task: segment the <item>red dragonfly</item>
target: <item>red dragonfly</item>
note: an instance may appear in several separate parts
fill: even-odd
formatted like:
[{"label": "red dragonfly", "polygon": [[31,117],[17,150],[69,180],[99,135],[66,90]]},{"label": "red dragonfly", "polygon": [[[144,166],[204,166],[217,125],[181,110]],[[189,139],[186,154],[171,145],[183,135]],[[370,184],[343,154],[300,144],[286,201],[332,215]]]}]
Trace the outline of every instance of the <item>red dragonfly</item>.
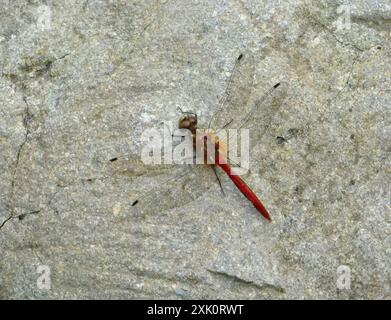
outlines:
[{"label": "red dragonfly", "polygon": [[[278,82],[265,92],[253,84],[254,75],[253,70],[254,65],[252,57],[240,54],[236,61],[227,84],[227,88],[223,96],[220,100],[219,108],[215,111],[208,124],[208,129],[212,129],[216,132],[233,128],[238,129],[249,129],[251,141],[256,143],[262,137],[281,104],[285,95],[286,83]],[[198,170],[193,168],[192,172],[185,171],[181,174],[170,173],[170,178],[160,183],[155,192],[149,190],[137,196],[130,206],[137,209],[140,214],[145,214],[156,211],[163,201],[167,209],[181,205],[197,198],[209,186],[210,177],[208,178]],[[212,167],[223,193],[224,193],[218,173],[215,168],[217,166],[223,170],[241,192],[267,220],[271,222],[271,216],[258,197],[242,179],[239,175],[233,174],[229,158],[226,151],[222,152],[223,141],[216,139],[215,135],[209,133],[209,137],[213,142],[215,149],[215,165],[202,167]],[[157,171],[155,166],[140,165],[137,158],[130,159],[133,164],[130,170],[134,175],[143,177],[148,185],[156,184],[149,177],[167,168],[172,171],[172,166],[161,166]],[[196,132],[199,119],[195,113],[181,111],[182,115],[179,120],[179,129],[189,129],[192,135],[194,148],[199,143],[205,143],[197,140]],[[129,172],[129,158],[123,157],[113,157],[109,162],[116,163],[118,169],[124,165]],[[183,179],[192,182],[192,190],[182,197],[178,194],[184,194],[185,185],[178,182]],[[205,151],[204,160],[212,156]],[[128,160],[120,165],[120,158]]]}]

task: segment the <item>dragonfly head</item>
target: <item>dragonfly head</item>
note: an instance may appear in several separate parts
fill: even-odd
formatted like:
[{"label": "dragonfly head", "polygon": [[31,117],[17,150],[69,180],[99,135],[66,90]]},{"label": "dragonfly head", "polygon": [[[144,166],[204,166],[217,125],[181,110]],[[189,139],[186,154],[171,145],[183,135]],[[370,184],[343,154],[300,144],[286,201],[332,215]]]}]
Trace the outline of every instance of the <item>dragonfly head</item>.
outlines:
[{"label": "dragonfly head", "polygon": [[197,116],[194,114],[187,113],[183,114],[179,120],[179,126],[178,124],[179,129],[187,129],[191,131],[191,132],[195,132],[196,131],[197,123]]}]

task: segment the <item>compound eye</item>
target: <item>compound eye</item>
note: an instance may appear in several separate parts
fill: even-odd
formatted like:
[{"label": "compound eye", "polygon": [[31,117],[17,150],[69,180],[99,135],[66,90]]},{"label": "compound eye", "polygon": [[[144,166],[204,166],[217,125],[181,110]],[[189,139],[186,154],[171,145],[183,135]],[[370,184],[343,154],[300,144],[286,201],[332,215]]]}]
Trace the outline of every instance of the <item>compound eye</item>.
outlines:
[{"label": "compound eye", "polygon": [[185,119],[181,121],[180,124],[180,128],[188,128],[190,124],[189,120],[187,119]]},{"label": "compound eye", "polygon": [[194,117],[190,117],[186,120],[188,120],[188,124],[190,128],[191,127],[195,125],[196,125],[197,121]]}]

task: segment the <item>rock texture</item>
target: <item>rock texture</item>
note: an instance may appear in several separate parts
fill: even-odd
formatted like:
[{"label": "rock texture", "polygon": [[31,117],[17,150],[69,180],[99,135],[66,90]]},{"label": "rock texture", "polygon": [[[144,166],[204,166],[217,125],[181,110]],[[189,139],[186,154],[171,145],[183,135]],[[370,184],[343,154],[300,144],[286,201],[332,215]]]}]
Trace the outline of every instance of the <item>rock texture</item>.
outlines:
[{"label": "rock texture", "polygon": [[[94,0],[46,1],[1,0],[0,15],[0,297],[4,299],[77,298],[151,298],[332,299],[391,298],[391,251],[390,156],[391,152],[390,69],[391,8],[388,1],[330,1],[325,4],[314,1],[199,0],[103,1]],[[159,167],[146,167],[139,162],[142,130],[159,126],[160,121],[178,121],[177,106],[195,111],[207,122],[224,92],[235,60],[240,53],[254,57],[254,88],[265,91],[278,80],[287,84],[285,94],[253,152],[251,173],[246,179],[265,202],[275,220],[269,225],[224,178],[225,198],[216,185],[203,189],[198,185],[214,177],[208,172],[199,180],[185,179],[178,190],[172,187],[172,170]],[[151,193],[145,206],[132,207],[132,201],[149,188]],[[50,273],[38,274],[39,266],[48,266]],[[349,275],[340,270],[350,270],[350,282],[340,278]],[[44,275],[49,276],[45,286],[39,283]],[[127,154],[126,159],[109,160]]]}]

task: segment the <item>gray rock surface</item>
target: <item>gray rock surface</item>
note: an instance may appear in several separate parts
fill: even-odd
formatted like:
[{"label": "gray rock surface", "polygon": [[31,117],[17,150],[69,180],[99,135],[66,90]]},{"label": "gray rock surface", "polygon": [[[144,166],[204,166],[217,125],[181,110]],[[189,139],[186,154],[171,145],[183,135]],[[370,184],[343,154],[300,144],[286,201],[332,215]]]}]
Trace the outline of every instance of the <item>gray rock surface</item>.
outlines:
[{"label": "gray rock surface", "polygon": [[[175,299],[206,298],[278,299],[327,298],[336,299],[391,298],[391,252],[390,155],[391,151],[390,68],[391,9],[389,1],[376,0],[342,2],[229,0],[225,1],[151,1],[46,1],[0,0],[0,25],[0,298],[171,298]],[[142,131],[159,125],[162,120],[176,122],[178,118],[177,106],[196,111],[205,122],[217,108],[236,58],[241,53],[254,57],[254,86],[264,92],[278,80],[287,84],[285,96],[272,116],[252,155],[252,168],[247,180],[264,201],[273,217],[273,223],[267,224],[225,178],[226,197],[222,196],[217,185],[202,189],[199,184],[214,178],[209,172],[180,184],[181,191],[170,189],[173,172],[184,172],[182,167],[167,171],[160,167],[146,167],[139,161]],[[50,267],[50,289],[40,282],[39,266]],[[144,206],[132,207],[132,202],[149,188],[152,195]],[[341,270],[350,270],[350,289],[346,280],[340,288]],[[108,160],[124,154],[128,157],[112,162]]]}]

